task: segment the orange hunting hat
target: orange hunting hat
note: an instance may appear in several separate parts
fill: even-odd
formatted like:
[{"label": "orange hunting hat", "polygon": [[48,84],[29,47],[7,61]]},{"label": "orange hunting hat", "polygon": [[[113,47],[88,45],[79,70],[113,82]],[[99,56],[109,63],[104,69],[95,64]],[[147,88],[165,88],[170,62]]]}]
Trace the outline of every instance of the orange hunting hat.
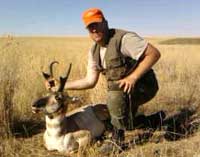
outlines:
[{"label": "orange hunting hat", "polygon": [[97,8],[90,8],[83,12],[82,17],[84,23],[86,27],[90,24],[93,23],[98,22],[102,22],[104,18],[104,16],[101,10]]}]

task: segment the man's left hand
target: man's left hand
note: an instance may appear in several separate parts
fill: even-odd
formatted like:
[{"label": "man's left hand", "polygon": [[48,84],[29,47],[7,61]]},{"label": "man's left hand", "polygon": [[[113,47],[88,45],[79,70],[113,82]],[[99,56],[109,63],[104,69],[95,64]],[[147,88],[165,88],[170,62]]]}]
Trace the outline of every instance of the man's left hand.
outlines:
[{"label": "man's left hand", "polygon": [[126,93],[130,93],[131,90],[134,86],[136,82],[136,79],[133,78],[129,76],[128,76],[124,78],[115,82],[118,84],[119,84],[119,88],[123,88],[123,91]]}]

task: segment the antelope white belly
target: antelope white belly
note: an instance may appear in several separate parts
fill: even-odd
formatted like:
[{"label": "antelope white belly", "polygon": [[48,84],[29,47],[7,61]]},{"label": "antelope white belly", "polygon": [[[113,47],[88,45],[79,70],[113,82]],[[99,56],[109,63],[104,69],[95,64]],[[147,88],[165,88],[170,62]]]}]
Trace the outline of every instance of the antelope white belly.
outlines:
[{"label": "antelope white belly", "polygon": [[59,116],[53,119],[49,119],[46,115],[46,130],[44,134],[44,137],[45,145],[48,150],[59,150],[57,151],[61,152],[65,151],[66,147],[65,149],[64,142],[64,135],[61,135],[61,129],[60,124],[62,120],[62,117],[59,117]]},{"label": "antelope white belly", "polygon": [[64,136],[54,136],[48,135],[48,133],[46,129],[44,136],[45,145],[48,150],[59,150],[57,151],[62,152],[67,148],[64,148]]},{"label": "antelope white belly", "polygon": [[73,136],[72,133],[70,133],[60,136],[49,136],[46,130],[44,136],[45,145],[48,150],[56,150],[62,153],[69,153],[74,150],[77,149],[78,149],[78,145]]}]

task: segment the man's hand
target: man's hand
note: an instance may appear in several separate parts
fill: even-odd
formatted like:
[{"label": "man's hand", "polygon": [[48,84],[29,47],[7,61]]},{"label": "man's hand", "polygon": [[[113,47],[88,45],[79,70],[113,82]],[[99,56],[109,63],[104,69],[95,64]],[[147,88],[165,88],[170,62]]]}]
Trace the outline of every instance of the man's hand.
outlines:
[{"label": "man's hand", "polygon": [[130,93],[131,89],[132,88],[133,88],[137,80],[144,74],[149,70],[150,70],[153,65],[157,62],[160,57],[160,53],[155,47],[150,44],[149,43],[140,61],[135,70],[126,77],[116,82],[117,83],[118,83],[120,88],[122,88],[123,86],[124,92]]},{"label": "man's hand", "polygon": [[120,85],[119,86],[119,87],[125,89],[123,91],[126,93],[130,93],[131,90],[134,86],[136,82],[136,79],[130,76],[128,76],[124,78],[115,82]]}]

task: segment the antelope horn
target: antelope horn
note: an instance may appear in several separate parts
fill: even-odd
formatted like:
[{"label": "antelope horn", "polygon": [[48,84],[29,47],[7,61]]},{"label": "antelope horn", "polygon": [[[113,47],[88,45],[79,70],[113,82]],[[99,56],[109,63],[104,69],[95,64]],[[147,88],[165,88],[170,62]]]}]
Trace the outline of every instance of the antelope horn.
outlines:
[{"label": "antelope horn", "polygon": [[68,70],[65,77],[60,77],[60,86],[58,90],[58,92],[62,92],[64,89],[65,83],[66,83],[70,73],[72,65],[72,63],[70,63]]},{"label": "antelope horn", "polygon": [[53,66],[55,63],[58,64],[60,63],[58,61],[54,61],[52,62],[51,63],[49,67],[50,72],[50,76],[53,77]]},{"label": "antelope horn", "polygon": [[50,63],[49,69],[49,73],[42,72],[44,77],[46,80],[50,78],[50,77],[53,78],[53,64],[57,63],[58,64],[60,63],[58,61],[54,61]]}]

